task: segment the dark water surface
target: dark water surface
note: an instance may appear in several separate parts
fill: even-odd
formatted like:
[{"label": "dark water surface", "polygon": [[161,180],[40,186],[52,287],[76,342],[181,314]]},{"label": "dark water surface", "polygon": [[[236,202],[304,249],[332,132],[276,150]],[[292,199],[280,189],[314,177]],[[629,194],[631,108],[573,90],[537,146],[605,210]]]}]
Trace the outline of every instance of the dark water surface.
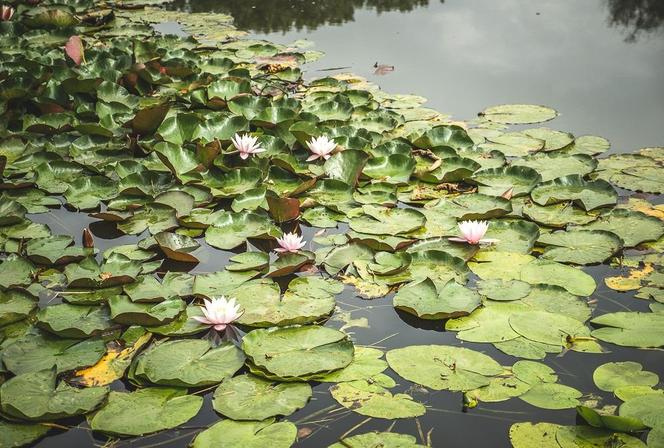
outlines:
[{"label": "dark water surface", "polygon": [[[603,135],[613,143],[613,152],[631,152],[641,147],[664,145],[664,2],[660,0],[557,0],[553,1],[501,0],[415,0],[331,0],[327,1],[245,0],[189,0],[174,3],[181,10],[226,12],[233,15],[239,28],[254,32],[256,37],[282,43],[308,38],[327,56],[306,68],[307,79],[337,72],[320,70],[337,67],[366,77],[389,92],[419,94],[429,99],[428,106],[462,119],[470,119],[488,105],[519,102],[548,105],[562,112],[560,117],[546,125],[577,134]],[[518,421],[543,421],[574,425],[578,421],[574,409],[547,412],[515,398],[502,403],[486,403],[464,412],[462,393],[430,392],[412,386],[388,371],[400,384],[393,392],[406,391],[428,406],[427,413],[418,419],[392,421],[366,418],[340,407],[329,395],[328,384],[315,385],[312,403],[288,418],[310,436],[301,438],[297,447],[320,448],[337,441],[341,435],[389,429],[425,438],[430,430],[433,447],[508,447],[508,427]],[[328,324],[338,329],[345,323],[337,317],[347,312],[352,319],[368,318],[369,328],[351,328],[356,344],[388,349],[418,344],[462,345],[453,332],[445,332],[441,321],[423,321],[394,310],[391,297],[369,301],[361,300],[348,287],[338,301],[341,309]],[[664,375],[664,351],[619,348],[605,344],[612,352],[605,354],[567,353],[562,356],[549,355],[544,362],[554,368],[563,383],[587,393],[598,393],[591,374],[598,365],[612,361],[637,360],[648,370]],[[219,420],[208,395],[203,411],[183,429],[129,441],[107,444],[105,439],[95,439],[82,422],[76,429],[46,438],[35,446],[44,448],[90,446],[121,447],[185,447],[198,431]],[[605,266],[586,268],[598,281],[596,315],[619,310],[647,310],[647,302],[606,289],[601,279],[620,271]],[[32,221],[49,223],[54,234],[67,233],[80,237],[80,229],[97,220],[60,210],[29,217]],[[208,249],[202,239],[197,255],[201,264],[170,266],[175,270],[206,272],[222,269],[231,253]],[[106,224],[91,224],[99,250],[143,239],[122,235]],[[494,349],[490,344],[462,343],[466,347],[481,350],[507,366],[518,360]],[[394,65],[396,70],[384,76],[373,75],[373,63]],[[619,404],[610,394],[601,393],[605,404]],[[308,241],[312,236],[312,229],[304,229]]]}]

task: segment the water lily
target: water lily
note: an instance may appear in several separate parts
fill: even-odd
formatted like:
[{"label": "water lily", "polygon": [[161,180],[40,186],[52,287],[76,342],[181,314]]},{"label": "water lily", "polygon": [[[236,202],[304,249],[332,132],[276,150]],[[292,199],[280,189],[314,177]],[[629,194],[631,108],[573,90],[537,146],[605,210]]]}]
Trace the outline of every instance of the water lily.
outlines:
[{"label": "water lily", "polygon": [[322,157],[325,161],[331,157],[331,153],[337,146],[335,142],[329,139],[325,136],[321,136],[316,138],[312,138],[307,144],[308,148],[313,154],[307,158],[307,161],[311,161],[316,160]]},{"label": "water lily", "polygon": [[12,7],[8,5],[2,5],[0,8],[0,20],[3,21],[10,21],[15,13],[15,9]]},{"label": "water lily", "polygon": [[209,300],[205,299],[204,301],[205,305],[201,307],[204,316],[195,316],[192,318],[203,324],[211,326],[218,331],[223,331],[229,325],[241,317],[243,313],[240,309],[240,305],[236,303],[235,298],[229,299],[223,296]]},{"label": "water lily", "polygon": [[275,249],[276,252],[283,253],[291,252],[294,253],[298,252],[298,251],[307,244],[303,241],[303,237],[294,233],[284,233],[282,238],[277,238],[277,243],[281,246]]},{"label": "water lily", "polygon": [[239,150],[240,156],[243,160],[248,158],[250,155],[260,153],[265,151],[257,142],[258,138],[252,136],[248,134],[241,135],[237,133],[231,139],[235,147]]},{"label": "water lily", "polygon": [[458,224],[460,232],[462,236],[449,238],[450,241],[463,242],[474,245],[481,244],[490,244],[499,241],[495,239],[489,239],[483,238],[488,229],[489,225],[488,221],[463,221]]}]

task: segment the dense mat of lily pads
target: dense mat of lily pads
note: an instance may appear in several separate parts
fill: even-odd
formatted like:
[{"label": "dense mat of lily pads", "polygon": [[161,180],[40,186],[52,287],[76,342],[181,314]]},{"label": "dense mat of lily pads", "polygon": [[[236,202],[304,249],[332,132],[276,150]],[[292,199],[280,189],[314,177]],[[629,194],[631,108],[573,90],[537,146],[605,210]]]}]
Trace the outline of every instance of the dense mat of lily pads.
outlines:
[{"label": "dense mat of lily pads", "polygon": [[[25,446],[58,429],[59,420],[84,415],[92,431],[112,437],[134,437],[175,428],[195,418],[202,406],[201,392],[213,390],[213,407],[221,418],[194,438],[192,447],[288,447],[296,443],[297,428],[287,417],[310,402],[313,383],[328,383],[332,399],[356,413],[378,419],[414,418],[428,409],[408,394],[393,392],[396,377],[429,389],[462,392],[467,407],[518,399],[538,408],[576,411],[584,425],[523,422],[512,426],[509,437],[515,447],[646,446],[664,446],[664,393],[658,375],[631,361],[605,363],[593,372],[597,389],[615,394],[623,403],[617,410],[592,407],[580,398],[589,392],[569,387],[542,359],[568,351],[600,353],[615,345],[644,349],[664,347],[663,209],[631,194],[664,192],[664,148],[644,148],[635,153],[598,157],[610,148],[604,137],[574,135],[541,126],[559,114],[545,106],[517,104],[488,107],[472,122],[459,122],[424,106],[424,97],[388,94],[357,76],[341,75],[302,82],[300,66],[322,56],[299,44],[289,47],[244,38],[226,15],[177,15],[148,0],[44,2],[3,5],[0,30],[0,156],[2,171],[0,206],[0,446]],[[454,332],[460,341],[490,344],[515,359],[504,366],[481,351],[450,345],[404,345],[388,351],[362,345],[345,332],[325,326],[346,283],[365,299],[393,298],[394,307]],[[119,245],[99,253],[87,228],[80,246],[32,218],[59,206],[113,224],[120,233],[141,236],[136,244]],[[581,267],[606,262],[626,267],[625,276],[605,278],[606,286],[649,301],[650,312],[619,312],[597,315],[589,300],[598,285]],[[164,260],[195,264],[202,240],[213,248],[237,252],[220,271],[196,275],[166,270]],[[333,447],[421,447],[411,435],[375,432],[348,436]],[[157,35],[149,24],[178,19],[190,38]],[[314,228],[314,241],[304,241],[300,227]],[[115,381],[124,381],[130,388],[110,391]]]}]

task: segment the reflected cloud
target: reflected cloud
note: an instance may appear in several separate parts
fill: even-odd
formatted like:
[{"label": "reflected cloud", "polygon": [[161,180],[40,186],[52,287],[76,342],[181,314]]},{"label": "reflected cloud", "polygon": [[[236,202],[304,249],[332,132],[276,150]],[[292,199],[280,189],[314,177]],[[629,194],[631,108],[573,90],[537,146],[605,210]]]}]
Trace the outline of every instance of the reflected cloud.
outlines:
[{"label": "reflected cloud", "polygon": [[635,42],[642,34],[646,33],[661,32],[664,26],[664,1],[660,0],[607,0],[607,4],[610,14],[610,22],[612,26],[621,27],[626,31],[627,35],[625,39],[628,42]]},{"label": "reflected cloud", "polygon": [[283,0],[175,0],[169,7],[191,12],[218,12],[233,15],[237,28],[260,33],[283,32],[302,29],[313,30],[324,25],[338,25],[354,20],[355,9],[369,9],[380,13],[392,11],[408,12],[420,7],[427,7],[430,0],[309,0],[305,1]]}]

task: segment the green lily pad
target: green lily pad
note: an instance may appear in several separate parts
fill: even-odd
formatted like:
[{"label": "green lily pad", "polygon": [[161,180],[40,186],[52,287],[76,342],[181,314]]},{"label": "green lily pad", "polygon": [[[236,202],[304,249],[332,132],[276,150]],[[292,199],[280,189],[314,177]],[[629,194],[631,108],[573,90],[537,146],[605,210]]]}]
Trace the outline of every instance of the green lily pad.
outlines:
[{"label": "green lily pad", "polygon": [[541,423],[522,422],[513,424],[510,428],[509,435],[513,448],[561,448],[556,439],[557,430],[562,427],[558,424],[548,423]]},{"label": "green lily pad", "polygon": [[664,314],[660,313],[618,312],[601,315],[591,320],[592,323],[603,327],[592,331],[592,336],[603,341],[612,343],[623,346],[644,348],[651,347],[659,347],[664,346]]},{"label": "green lily pad", "polygon": [[664,223],[658,219],[640,212],[621,209],[614,209],[610,213],[600,216],[600,218],[584,227],[584,229],[591,230],[604,230],[618,235],[624,242],[625,247],[633,247],[647,241],[654,241],[660,238],[664,233]]},{"label": "green lily pad", "polygon": [[543,182],[549,181],[559,177],[574,175],[584,176],[592,172],[597,167],[597,161],[591,157],[586,155],[568,155],[557,151],[552,153],[538,153],[516,161],[512,164],[515,166],[525,166],[533,169],[541,175]]},{"label": "green lily pad", "polygon": [[119,436],[139,436],[177,427],[192,419],[199,411],[203,403],[203,398],[195,395],[187,395],[186,389],[161,388],[147,388],[129,392],[111,392],[105,405],[95,413],[88,416],[88,422],[92,430]]},{"label": "green lily pad", "polygon": [[394,371],[405,379],[435,390],[443,390],[462,391],[475,389],[490,384],[490,378],[503,372],[503,368],[489,356],[469,349],[451,346],[433,345],[422,345],[402,348],[389,351],[386,356],[387,362]]},{"label": "green lily pad", "polygon": [[640,420],[649,427],[654,428],[660,428],[664,427],[664,415],[661,414],[662,405],[664,405],[664,395],[658,394],[646,394],[629,399],[620,406],[619,411],[620,416],[636,418]]},{"label": "green lily pad", "polygon": [[626,386],[655,386],[659,383],[659,379],[658,375],[652,372],[642,370],[642,365],[636,362],[628,361],[623,362],[612,362],[603,364],[596,369],[593,374],[593,379],[598,388],[602,390],[612,392],[621,387]]},{"label": "green lily pad", "polygon": [[479,115],[488,120],[496,123],[511,124],[528,124],[544,122],[551,120],[559,114],[555,110],[544,106],[524,104],[509,104],[490,107],[481,112]]},{"label": "green lily pad", "polygon": [[587,181],[578,175],[567,175],[569,176],[560,177],[547,182],[543,182],[531,191],[531,198],[538,204],[544,206],[567,201],[573,201],[579,204],[587,211],[593,210],[597,208],[615,205],[617,200],[617,194],[613,188],[608,182],[601,180],[591,181]]},{"label": "green lily pad", "polygon": [[166,324],[176,319],[186,309],[186,302],[178,298],[174,298],[168,299],[159,303],[145,303],[133,302],[127,296],[121,295],[109,297],[108,302],[110,309],[111,319],[116,322],[127,325],[157,326]]},{"label": "green lily pad", "polygon": [[547,246],[542,255],[543,258],[565,263],[579,264],[583,265],[587,264],[600,263],[608,259],[622,248],[622,240],[617,236],[610,232],[598,230],[591,231],[577,230],[571,230],[565,232],[561,231],[540,236],[538,243],[543,244]]},{"label": "green lily pad", "polygon": [[614,444],[626,448],[645,448],[645,444],[635,437],[625,434],[617,433],[612,431],[586,426],[563,426],[558,429],[556,433],[556,440],[561,448],[599,448]]},{"label": "green lily pad", "polygon": [[272,283],[259,283],[244,285],[233,294],[245,312],[238,322],[246,325],[258,327],[283,326],[297,324],[312,323],[329,315],[333,312],[335,305],[335,294],[341,292],[342,286],[336,282],[316,277],[300,277],[292,280],[282,297],[278,284]]},{"label": "green lily pad", "polygon": [[564,151],[570,154],[576,154],[595,155],[600,154],[606,151],[610,148],[610,142],[606,139],[602,137],[590,135],[584,135],[576,138],[571,146]]},{"label": "green lily pad", "polygon": [[108,308],[97,306],[89,306],[73,305],[64,303],[45,307],[37,315],[38,325],[46,330],[63,338],[79,338],[83,339],[100,334],[102,332],[112,327],[109,314]]},{"label": "green lily pad", "polygon": [[627,417],[601,413],[595,410],[585,406],[577,406],[577,413],[590,425],[597,428],[601,428],[621,432],[634,432],[646,429],[646,427],[639,419],[631,417]]},{"label": "green lily pad", "polygon": [[579,405],[579,399],[583,394],[575,389],[561,384],[553,383],[541,383],[534,386],[523,394],[519,396],[520,399],[534,406],[545,409],[564,409],[573,408]]},{"label": "green lily pad", "polygon": [[552,345],[565,345],[566,341],[568,337],[582,336],[587,336],[590,330],[581,322],[565,315],[543,311],[526,311],[512,314],[509,318],[509,322],[512,329],[522,336],[534,341]]},{"label": "green lily pad", "polygon": [[463,286],[452,280],[443,285],[439,285],[427,278],[419,282],[402,288],[393,299],[395,308],[400,309],[424,319],[432,320],[445,319],[467,315],[480,305],[480,297],[478,293]]},{"label": "green lily pad", "polygon": [[11,448],[25,446],[35,442],[43,437],[50,431],[50,427],[46,425],[36,424],[32,424],[14,423],[2,420],[0,423],[0,446]]},{"label": "green lily pad", "polygon": [[415,401],[408,394],[392,394],[388,390],[377,384],[372,384],[365,381],[353,381],[336,384],[330,390],[333,398],[338,401],[341,405],[352,410],[357,413],[371,417],[389,419],[410,418],[420,416],[425,413],[426,409],[423,405]]},{"label": "green lily pad", "polygon": [[47,421],[85,414],[97,408],[104,400],[109,392],[107,387],[95,387],[80,389],[72,387],[63,382],[57,383],[55,368],[43,370],[20,374],[7,381],[0,386],[0,407],[3,413],[14,418],[31,421]]},{"label": "green lily pad", "polygon": [[27,293],[17,289],[12,289],[10,290],[0,291],[0,327],[2,327],[27,318],[33,310],[37,309],[37,300]]},{"label": "green lily pad", "polygon": [[224,420],[217,423],[199,434],[192,443],[192,448],[231,448],[241,446],[245,448],[261,448],[268,446],[275,448],[290,448],[297,438],[297,426],[287,421],[275,423],[273,418],[262,421],[243,421]]},{"label": "green lily pad", "polygon": [[228,343],[215,348],[211,347],[208,341],[192,339],[193,340],[173,340],[153,345],[136,358],[132,367],[132,373],[134,377],[157,385],[181,387],[201,387],[219,383],[226,378],[229,378],[242,367],[245,357],[235,345]]},{"label": "green lily pad", "polygon": [[241,375],[226,380],[214,391],[213,406],[216,411],[225,416],[234,420],[263,420],[280,415],[287,416],[306,405],[312,395],[311,385],[304,383],[283,383],[268,381],[252,375]]},{"label": "green lily pad", "polygon": [[57,338],[46,335],[26,334],[4,347],[1,354],[3,363],[8,370],[17,375],[48,369],[55,365],[59,373],[90,366],[96,364],[106,351],[105,345],[101,339],[90,339],[82,340]]},{"label": "green lily pad", "polygon": [[385,448],[423,448],[424,446],[417,443],[415,437],[410,435],[390,432],[371,432],[344,438],[340,441],[329,446],[328,448],[374,448],[378,447]]},{"label": "green lily pad", "polygon": [[395,235],[407,233],[422,227],[425,223],[426,217],[420,212],[413,209],[389,208],[383,208],[372,206],[363,206],[364,215],[350,220],[349,225],[351,229],[357,232],[369,234],[388,235]]},{"label": "green lily pad", "polygon": [[523,215],[536,223],[557,228],[563,228],[569,225],[585,225],[597,219],[597,215],[588,213],[574,206],[571,202],[555,204],[546,206],[541,206],[537,204],[528,202],[524,206],[522,210]]},{"label": "green lily pad", "polygon": [[527,283],[516,280],[505,281],[498,279],[492,280],[481,280],[478,284],[480,294],[492,300],[501,301],[511,301],[520,299],[527,296],[531,290],[531,286]]},{"label": "green lily pad", "polygon": [[588,296],[594,292],[596,284],[593,278],[579,269],[552,261],[546,260],[539,260],[529,255],[504,252],[479,252],[475,257],[475,261],[468,263],[469,268],[482,279],[518,280],[535,285],[539,284],[559,286],[578,296]]},{"label": "green lily pad", "polygon": [[167,272],[160,283],[158,279],[151,275],[140,276],[135,282],[123,286],[123,291],[134,302],[152,302],[157,303],[173,297],[192,295],[194,278],[191,274],[176,272]]},{"label": "green lily pad", "polygon": [[221,249],[227,250],[232,249],[245,242],[247,238],[255,237],[259,237],[267,235],[278,236],[281,232],[275,229],[268,217],[254,213],[248,212],[243,212],[239,213],[225,213],[219,216],[215,223],[206,230],[205,237],[206,241],[212,246]]},{"label": "green lily pad", "polygon": [[359,380],[368,380],[381,373],[388,367],[387,362],[382,360],[383,352],[377,349],[368,347],[356,347],[353,360],[346,368],[329,373],[313,377],[314,381],[325,382],[331,382],[335,383]]},{"label": "green lily pad", "polygon": [[472,176],[472,180],[479,184],[478,192],[482,194],[495,196],[499,197],[511,189],[514,197],[524,196],[531,192],[536,185],[540,183],[541,177],[538,172],[530,168],[523,166],[509,166],[511,167],[491,168],[482,170],[477,172]]},{"label": "green lily pad", "polygon": [[253,330],[244,337],[241,348],[254,364],[272,374],[282,378],[294,378],[330,372],[349,366],[353,358],[354,349],[346,334],[330,328],[315,326],[303,326],[297,327],[262,329]]}]

